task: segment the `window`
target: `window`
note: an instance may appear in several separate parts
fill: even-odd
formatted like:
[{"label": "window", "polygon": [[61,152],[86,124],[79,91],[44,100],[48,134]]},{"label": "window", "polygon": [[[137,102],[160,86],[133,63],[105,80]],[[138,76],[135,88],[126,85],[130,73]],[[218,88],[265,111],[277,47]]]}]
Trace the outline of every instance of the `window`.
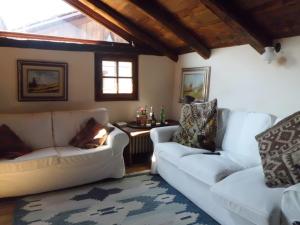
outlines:
[{"label": "window", "polygon": [[110,56],[96,53],[95,56],[95,101],[105,101],[134,100],[138,100],[138,63],[137,56],[132,56],[118,55]]},{"label": "window", "polygon": [[0,31],[5,31],[8,37],[21,37],[17,34],[23,34],[22,38],[35,39],[34,35],[39,36],[44,36],[44,40],[52,40],[51,37],[60,37],[63,41],[67,41],[67,38],[72,39],[86,40],[93,41],[104,41],[126,43],[128,42],[105,27],[97,22],[93,20],[62,0],[0,0]]}]

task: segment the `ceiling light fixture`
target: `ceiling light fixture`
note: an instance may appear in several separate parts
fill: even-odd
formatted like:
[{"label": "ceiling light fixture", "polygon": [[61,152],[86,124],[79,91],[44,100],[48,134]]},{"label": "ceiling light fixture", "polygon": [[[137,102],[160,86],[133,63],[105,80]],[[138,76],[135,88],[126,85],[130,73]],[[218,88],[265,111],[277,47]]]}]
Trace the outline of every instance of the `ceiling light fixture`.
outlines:
[{"label": "ceiling light fixture", "polygon": [[277,43],[273,46],[269,46],[265,47],[265,51],[262,56],[263,56],[263,59],[269,64],[275,59],[276,55],[281,49],[281,44],[279,43]]}]

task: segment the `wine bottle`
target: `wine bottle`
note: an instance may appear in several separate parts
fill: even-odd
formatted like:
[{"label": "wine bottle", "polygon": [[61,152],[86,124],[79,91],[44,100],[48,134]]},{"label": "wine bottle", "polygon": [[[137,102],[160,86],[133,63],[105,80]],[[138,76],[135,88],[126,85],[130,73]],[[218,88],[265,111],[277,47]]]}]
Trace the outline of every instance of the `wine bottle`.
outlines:
[{"label": "wine bottle", "polygon": [[152,110],[152,106],[151,108],[151,126],[154,127],[156,126],[156,119],[153,111]]},{"label": "wine bottle", "polygon": [[166,119],[165,110],[163,105],[161,106],[160,117],[160,121],[161,125],[165,125]]}]

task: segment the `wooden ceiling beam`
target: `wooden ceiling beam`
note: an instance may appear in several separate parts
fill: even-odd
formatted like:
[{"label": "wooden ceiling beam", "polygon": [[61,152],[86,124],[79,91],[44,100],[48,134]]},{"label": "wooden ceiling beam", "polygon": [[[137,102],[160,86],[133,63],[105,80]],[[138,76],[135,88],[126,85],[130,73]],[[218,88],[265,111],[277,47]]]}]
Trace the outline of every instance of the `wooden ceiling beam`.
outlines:
[{"label": "wooden ceiling beam", "polygon": [[66,2],[77,9],[84,14],[88,16],[97,22],[100,23],[118,35],[126,40],[130,43],[133,42],[142,46],[145,46],[145,43],[137,39],[129,33],[124,30],[118,26],[114,24],[104,17],[92,11],[89,7],[77,0],[63,0]]},{"label": "wooden ceiling beam", "polygon": [[[51,50],[74,51],[85,51],[96,52],[98,51],[103,53],[118,54],[123,54],[121,53],[130,54],[140,54],[153,55],[157,55],[157,52],[155,52],[151,49],[136,47],[131,46],[130,44],[109,42],[105,43],[106,42],[100,42],[96,44],[92,44],[88,42],[86,43],[82,42],[82,43],[69,42],[66,38],[56,42],[56,38],[52,40],[46,36],[42,38],[42,35],[35,36],[31,35],[27,36],[25,33],[23,36],[18,35],[16,40],[13,36],[8,37],[0,35],[0,47],[10,47],[25,48],[42,49]],[[28,37],[30,39],[25,39]]]},{"label": "wooden ceiling beam", "polygon": [[155,0],[150,1],[148,0],[130,0],[133,4],[142,10],[150,16],[162,24],[174,33],[178,37],[182,40],[189,46],[193,48],[199,54],[204,58],[207,59],[210,57],[211,51],[195,33],[184,25],[183,23],[178,20],[176,16],[175,16],[164,7],[160,3]]},{"label": "wooden ceiling beam", "polygon": [[102,12],[111,17],[115,20],[124,28],[136,38],[146,43],[154,49],[169,57],[171,59],[175,61],[179,60],[178,59],[178,55],[177,55],[176,51],[170,48],[164,43],[160,40],[156,38],[152,35],[141,28],[127,18],[111,7],[103,2],[98,0],[87,0],[87,2],[91,3],[93,6],[97,8]]},{"label": "wooden ceiling beam", "polygon": [[272,45],[272,40],[269,36],[259,29],[259,26],[252,21],[251,21],[242,14],[239,9],[238,9],[232,5],[227,1],[213,0],[199,0],[203,4],[212,12],[218,17],[235,31],[239,33],[244,36],[249,44],[261,54],[264,52],[264,47]]}]

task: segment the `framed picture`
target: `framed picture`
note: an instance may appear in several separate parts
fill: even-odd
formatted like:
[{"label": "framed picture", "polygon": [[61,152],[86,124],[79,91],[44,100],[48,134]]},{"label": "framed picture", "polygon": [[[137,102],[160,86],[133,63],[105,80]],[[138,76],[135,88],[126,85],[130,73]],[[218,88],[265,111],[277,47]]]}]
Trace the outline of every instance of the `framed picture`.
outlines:
[{"label": "framed picture", "polygon": [[180,102],[183,102],[185,96],[190,96],[194,98],[196,102],[204,102],[208,100],[209,87],[210,77],[210,67],[197,67],[193,68],[183,68],[182,71],[181,93],[180,98]]},{"label": "framed picture", "polygon": [[67,63],[57,62],[34,61],[30,60],[17,60],[18,78],[18,100],[21,101],[68,101],[68,67]]}]

